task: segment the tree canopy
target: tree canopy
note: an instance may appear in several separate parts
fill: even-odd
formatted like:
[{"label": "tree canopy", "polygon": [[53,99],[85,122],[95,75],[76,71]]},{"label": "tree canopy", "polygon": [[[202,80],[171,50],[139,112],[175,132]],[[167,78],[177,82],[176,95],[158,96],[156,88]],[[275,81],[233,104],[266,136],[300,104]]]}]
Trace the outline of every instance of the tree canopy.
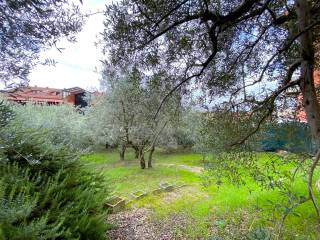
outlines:
[{"label": "tree canopy", "polygon": [[75,4],[71,4],[69,0],[46,0],[42,1],[34,0],[5,0],[0,2],[0,80],[6,84],[10,84],[13,80],[18,79],[17,83],[23,82],[27,81],[27,76],[34,65],[38,63],[40,50],[47,47],[58,47],[57,44],[58,39],[65,37],[72,41],[75,41],[74,34],[80,31],[82,27],[84,19],[79,9]]},{"label": "tree canopy", "polygon": [[179,95],[172,97],[160,111],[157,118],[154,118],[154,114],[164,95],[166,84],[158,85],[158,78],[164,79],[166,76],[160,73],[148,76],[138,71],[135,67],[117,68],[113,68],[109,65],[105,65],[105,68],[103,72],[102,85],[106,87],[105,93],[99,98],[97,102],[88,112],[89,120],[89,124],[95,128],[93,132],[97,139],[101,139],[110,146],[119,146],[120,159],[124,161],[124,154],[127,147],[132,147],[136,152],[136,156],[140,161],[141,167],[145,168],[144,154],[149,151],[148,167],[152,167],[152,155],[156,145],[166,145],[171,142],[170,127],[177,116],[181,107]]},{"label": "tree canopy", "polygon": [[[313,138],[318,147],[320,143],[320,108],[314,82],[314,68],[317,60],[315,52],[319,47],[320,1],[314,0],[196,0],[182,0],[178,1],[170,0],[124,0],[114,3],[107,7],[105,12],[104,49],[114,65],[121,65],[127,62],[135,63],[142,70],[148,72],[164,69],[171,78],[175,84],[163,99],[158,110],[176,90],[196,86],[202,89],[206,98],[212,97],[213,111],[218,112],[222,108],[224,112],[230,112],[233,117],[243,114],[250,121],[254,120],[245,131],[238,136],[229,136],[229,140],[225,147],[229,148],[233,146],[245,143],[253,134],[257,133],[264,122],[271,117],[273,113],[287,97],[287,92],[292,90],[303,97],[303,105]],[[318,216],[320,219],[320,208],[316,202],[312,188],[313,184],[313,174],[320,158],[320,149],[310,165],[308,176],[308,191]]]},{"label": "tree canopy", "polygon": [[[164,69],[175,81],[175,85],[166,95],[164,102],[175,90],[186,87],[188,83],[202,87],[207,97],[213,97],[213,104],[219,96],[226,102],[223,106],[231,110],[238,109],[249,111],[254,114],[259,112],[257,126],[271,115],[275,107],[275,102],[283,97],[288,89],[299,86],[301,92],[308,104],[304,103],[309,121],[315,134],[320,126],[320,114],[313,85],[314,47],[319,37],[318,32],[320,5],[319,1],[240,0],[234,1],[206,0],[157,1],[129,0],[123,0],[107,7],[105,14],[105,30],[103,34],[105,42],[105,51],[110,55],[112,63],[119,64],[129,61],[136,63],[140,68],[148,71],[160,69]],[[249,135],[257,131],[250,129]]]}]

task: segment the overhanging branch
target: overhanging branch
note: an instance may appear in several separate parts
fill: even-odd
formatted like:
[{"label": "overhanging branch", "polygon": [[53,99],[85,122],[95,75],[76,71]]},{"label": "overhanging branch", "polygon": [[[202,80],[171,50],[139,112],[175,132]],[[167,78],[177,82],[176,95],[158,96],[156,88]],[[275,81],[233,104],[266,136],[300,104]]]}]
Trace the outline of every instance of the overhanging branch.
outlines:
[{"label": "overhanging branch", "polygon": [[215,49],[216,51],[212,53],[206,61],[202,65],[202,69],[196,74],[194,74],[188,77],[183,80],[168,92],[162,100],[154,116],[154,120],[157,117],[160,111],[160,110],[167,99],[178,89],[185,83],[192,79],[196,77],[200,77],[203,73],[204,71],[213,59],[215,56],[217,52],[217,49]]},{"label": "overhanging branch", "polygon": [[[290,82],[287,84],[279,88],[272,94],[263,101],[262,100],[261,105],[258,109],[262,109],[263,108],[267,106],[265,105],[269,105],[269,108],[268,106],[267,111],[261,118],[258,122],[256,127],[251,131],[244,137],[238,141],[235,142],[225,147],[230,148],[234,146],[243,144],[246,141],[259,130],[264,121],[271,115],[274,109],[274,102],[279,95],[283,92],[289,88],[299,84],[300,80],[299,78],[298,80]],[[257,110],[257,109],[255,109],[255,113]]]}]

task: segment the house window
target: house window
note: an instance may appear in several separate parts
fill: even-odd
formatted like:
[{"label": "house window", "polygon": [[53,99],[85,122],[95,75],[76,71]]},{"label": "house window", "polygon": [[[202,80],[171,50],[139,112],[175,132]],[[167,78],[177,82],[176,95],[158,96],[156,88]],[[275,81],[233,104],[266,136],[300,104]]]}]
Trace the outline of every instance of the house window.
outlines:
[{"label": "house window", "polygon": [[70,95],[69,92],[65,91],[63,91],[63,98],[64,98]]}]

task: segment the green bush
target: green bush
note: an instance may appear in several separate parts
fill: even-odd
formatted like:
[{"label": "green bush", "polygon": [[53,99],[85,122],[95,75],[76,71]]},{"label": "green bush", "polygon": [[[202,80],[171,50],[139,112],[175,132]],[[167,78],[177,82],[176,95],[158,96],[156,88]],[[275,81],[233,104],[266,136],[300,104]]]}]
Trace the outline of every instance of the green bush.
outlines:
[{"label": "green bush", "polygon": [[86,151],[90,146],[91,140],[89,136],[87,116],[81,113],[79,109],[69,105],[40,105],[29,103],[24,105],[16,104],[11,105],[16,116],[14,120],[19,127],[19,128],[46,131],[47,142],[49,142],[54,145],[68,145],[68,148],[77,151]]},{"label": "green bush", "polygon": [[11,121],[15,114],[5,105],[0,102],[0,239],[101,239],[105,239],[106,224],[104,218],[102,204],[108,193],[104,186],[103,178],[88,172],[81,166],[78,155],[70,150],[67,145],[54,145],[50,140],[49,132],[45,130],[36,130],[19,126],[16,121]]},{"label": "green bush", "polygon": [[92,186],[91,181],[99,182],[98,179],[82,172],[63,175],[64,170],[60,170],[54,177],[48,177],[41,173],[32,176],[30,169],[12,164],[1,165],[0,172],[1,191],[0,194],[0,207],[1,205],[0,217],[1,231],[5,239],[80,239],[104,239],[105,227],[101,208],[102,196],[98,192],[97,186]]},{"label": "green bush", "polygon": [[262,228],[259,228],[255,229],[256,230],[250,232],[247,237],[247,240],[270,240],[272,239],[271,235],[268,231],[268,230]]}]

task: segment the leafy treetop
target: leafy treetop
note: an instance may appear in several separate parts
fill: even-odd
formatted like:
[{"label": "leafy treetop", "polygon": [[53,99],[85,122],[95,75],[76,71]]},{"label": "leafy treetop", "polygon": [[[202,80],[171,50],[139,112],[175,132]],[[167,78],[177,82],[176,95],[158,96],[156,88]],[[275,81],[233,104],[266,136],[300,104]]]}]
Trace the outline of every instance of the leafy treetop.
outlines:
[{"label": "leafy treetop", "polygon": [[[0,80],[6,84],[11,84],[14,79],[19,79],[18,83],[23,83],[27,81],[27,76],[34,65],[38,62],[40,50],[44,48],[53,46],[59,49],[56,45],[59,38],[65,37],[71,41],[75,41],[74,34],[80,31],[82,27],[84,19],[77,5],[71,3],[67,0],[5,0],[0,2]],[[46,63],[53,63],[53,60],[46,60]]]}]

